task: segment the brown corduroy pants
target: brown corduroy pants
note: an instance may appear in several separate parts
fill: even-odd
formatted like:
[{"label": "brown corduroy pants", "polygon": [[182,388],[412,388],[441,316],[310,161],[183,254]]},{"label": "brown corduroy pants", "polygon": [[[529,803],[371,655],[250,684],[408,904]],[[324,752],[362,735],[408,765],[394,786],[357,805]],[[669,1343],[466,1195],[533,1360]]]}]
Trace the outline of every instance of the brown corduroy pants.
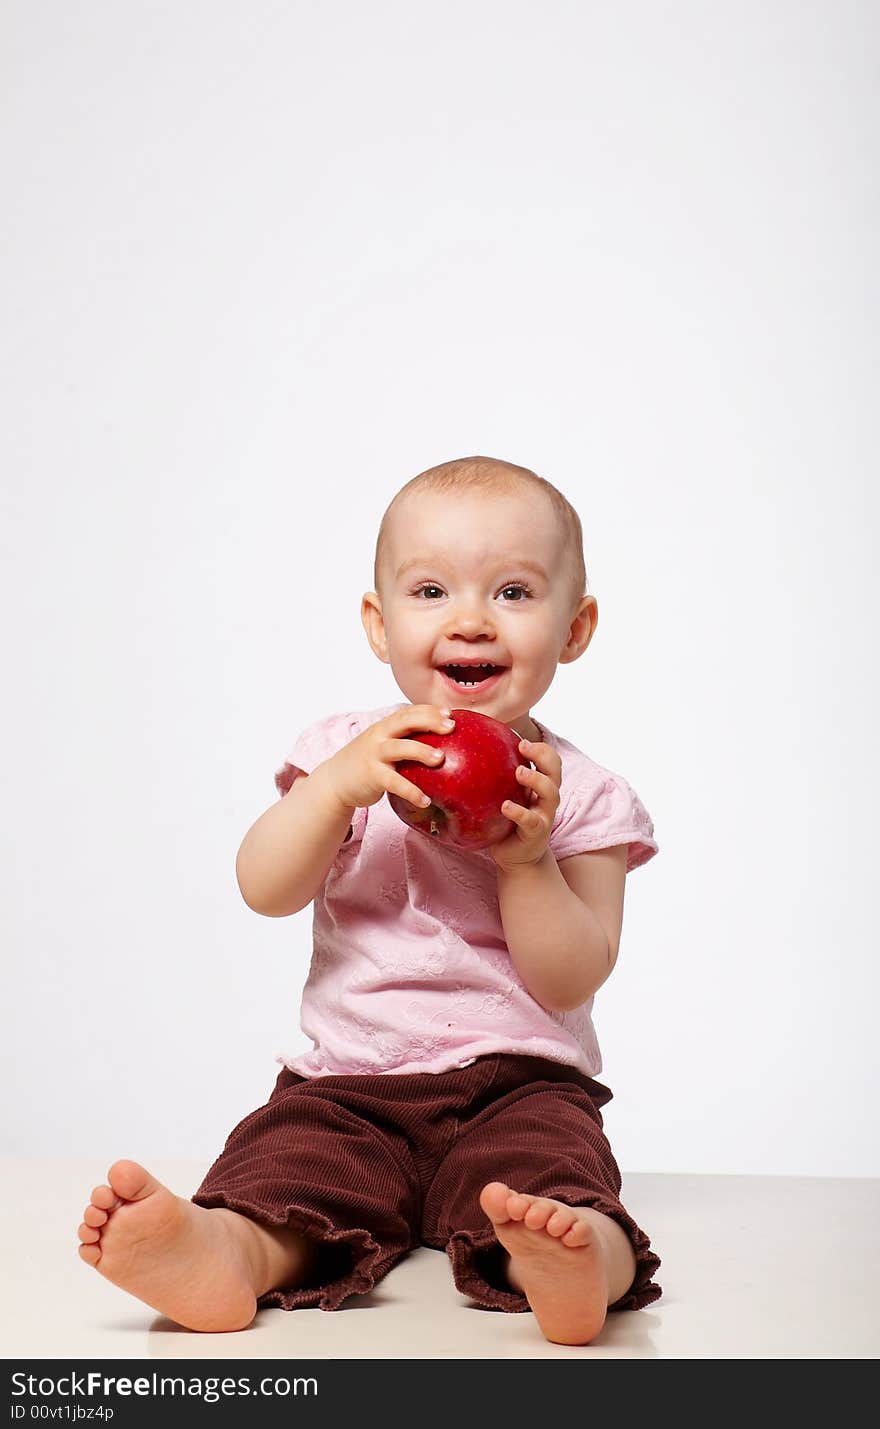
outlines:
[{"label": "brown corduroy pants", "polygon": [[503,1270],[507,1257],[477,1199],[485,1183],[498,1179],[516,1190],[596,1209],[614,1219],[628,1233],[638,1262],[632,1286],[609,1310],[640,1309],[663,1293],[650,1277],[661,1262],[619,1199],[622,1179],[604,1132],[600,1108],[613,1098],[609,1088],[571,1067],[541,1058],[501,1054],[481,1057],[467,1067],[438,1073],[302,1076],[283,1068],[267,1103],[238,1123],[191,1201],[203,1207],[225,1206],[268,1224],[289,1226],[321,1242],[317,1266],[307,1284],[271,1289],[259,1299],[259,1306],[277,1304],[287,1310],[310,1305],[333,1311],[350,1295],[368,1292],[411,1248],[422,1245],[447,1251],[457,1289],[481,1305],[508,1311],[529,1310],[525,1297],[508,1284]]}]

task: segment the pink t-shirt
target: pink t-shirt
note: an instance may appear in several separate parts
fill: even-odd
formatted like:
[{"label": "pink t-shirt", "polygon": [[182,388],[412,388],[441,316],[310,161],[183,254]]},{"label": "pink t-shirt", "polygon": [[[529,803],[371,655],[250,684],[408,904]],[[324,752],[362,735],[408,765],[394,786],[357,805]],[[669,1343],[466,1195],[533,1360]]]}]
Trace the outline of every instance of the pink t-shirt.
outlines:
[{"label": "pink t-shirt", "polygon": [[[482,1055],[503,1052],[542,1056],[597,1075],[603,1064],[591,1016],[593,998],[570,1012],[548,1011],[534,999],[519,979],[506,945],[497,896],[497,867],[488,850],[464,852],[442,845],[402,823],[384,797],[371,807],[356,809],[351,829],[313,902],[313,954],[301,1004],[301,1027],[314,1044],[313,1051],[298,1055],[280,1052],[275,1059],[301,1075],[436,1072],[466,1066]],[[647,862],[658,851],[649,814],[630,785],[534,719],[543,740],[559,753],[562,763],[560,798],[549,845],[556,859],[623,843],[629,844],[627,872]],[[403,706],[399,703],[375,711],[333,714],[306,727],[274,780],[279,793],[284,796],[300,773],[310,773],[371,724]]]}]

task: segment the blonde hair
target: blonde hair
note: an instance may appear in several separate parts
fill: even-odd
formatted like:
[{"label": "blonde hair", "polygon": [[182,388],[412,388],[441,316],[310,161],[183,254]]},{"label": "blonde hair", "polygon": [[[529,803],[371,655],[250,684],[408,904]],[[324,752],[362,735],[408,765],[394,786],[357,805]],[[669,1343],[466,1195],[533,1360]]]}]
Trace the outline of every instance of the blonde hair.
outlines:
[{"label": "blonde hair", "polygon": [[391,513],[407,495],[424,491],[457,492],[476,490],[507,493],[525,485],[542,491],[550,500],[564,537],[562,563],[571,571],[572,601],[575,605],[588,590],[584,558],[582,525],[577,512],[567,499],[554,485],[531,470],[499,459],[483,456],[472,456],[447,462],[421,472],[405,484],[395,495],[383,515],[376,543],[373,574],[374,587],[378,592],[380,572],[385,559]]}]

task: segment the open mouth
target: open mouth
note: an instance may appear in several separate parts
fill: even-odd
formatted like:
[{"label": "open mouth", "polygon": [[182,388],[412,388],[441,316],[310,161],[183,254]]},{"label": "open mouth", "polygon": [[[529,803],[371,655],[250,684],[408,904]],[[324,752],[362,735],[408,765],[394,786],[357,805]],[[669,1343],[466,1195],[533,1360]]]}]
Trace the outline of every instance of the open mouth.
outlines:
[{"label": "open mouth", "polygon": [[463,665],[449,664],[440,667],[441,672],[448,680],[461,689],[474,689],[496,678],[503,673],[506,667],[489,664],[471,665]]}]

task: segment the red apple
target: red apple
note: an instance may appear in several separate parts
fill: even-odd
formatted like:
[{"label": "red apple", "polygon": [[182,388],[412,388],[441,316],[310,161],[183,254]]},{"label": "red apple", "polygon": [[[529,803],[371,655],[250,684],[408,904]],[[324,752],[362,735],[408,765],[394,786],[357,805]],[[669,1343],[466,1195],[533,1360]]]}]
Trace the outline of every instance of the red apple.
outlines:
[{"label": "red apple", "polygon": [[521,736],[504,723],[474,710],[456,709],[451,712],[456,725],[448,735],[430,731],[412,732],[413,740],[442,749],[446,759],[436,768],[409,759],[394,766],[409,780],[432,798],[432,805],[419,809],[400,796],[388,792],[390,806],[403,822],[443,844],[470,851],[485,849],[502,841],[515,826],[500,807],[508,799],[529,808],[530,790],[519,783],[515,773],[519,763],[532,767],[518,749]]}]

